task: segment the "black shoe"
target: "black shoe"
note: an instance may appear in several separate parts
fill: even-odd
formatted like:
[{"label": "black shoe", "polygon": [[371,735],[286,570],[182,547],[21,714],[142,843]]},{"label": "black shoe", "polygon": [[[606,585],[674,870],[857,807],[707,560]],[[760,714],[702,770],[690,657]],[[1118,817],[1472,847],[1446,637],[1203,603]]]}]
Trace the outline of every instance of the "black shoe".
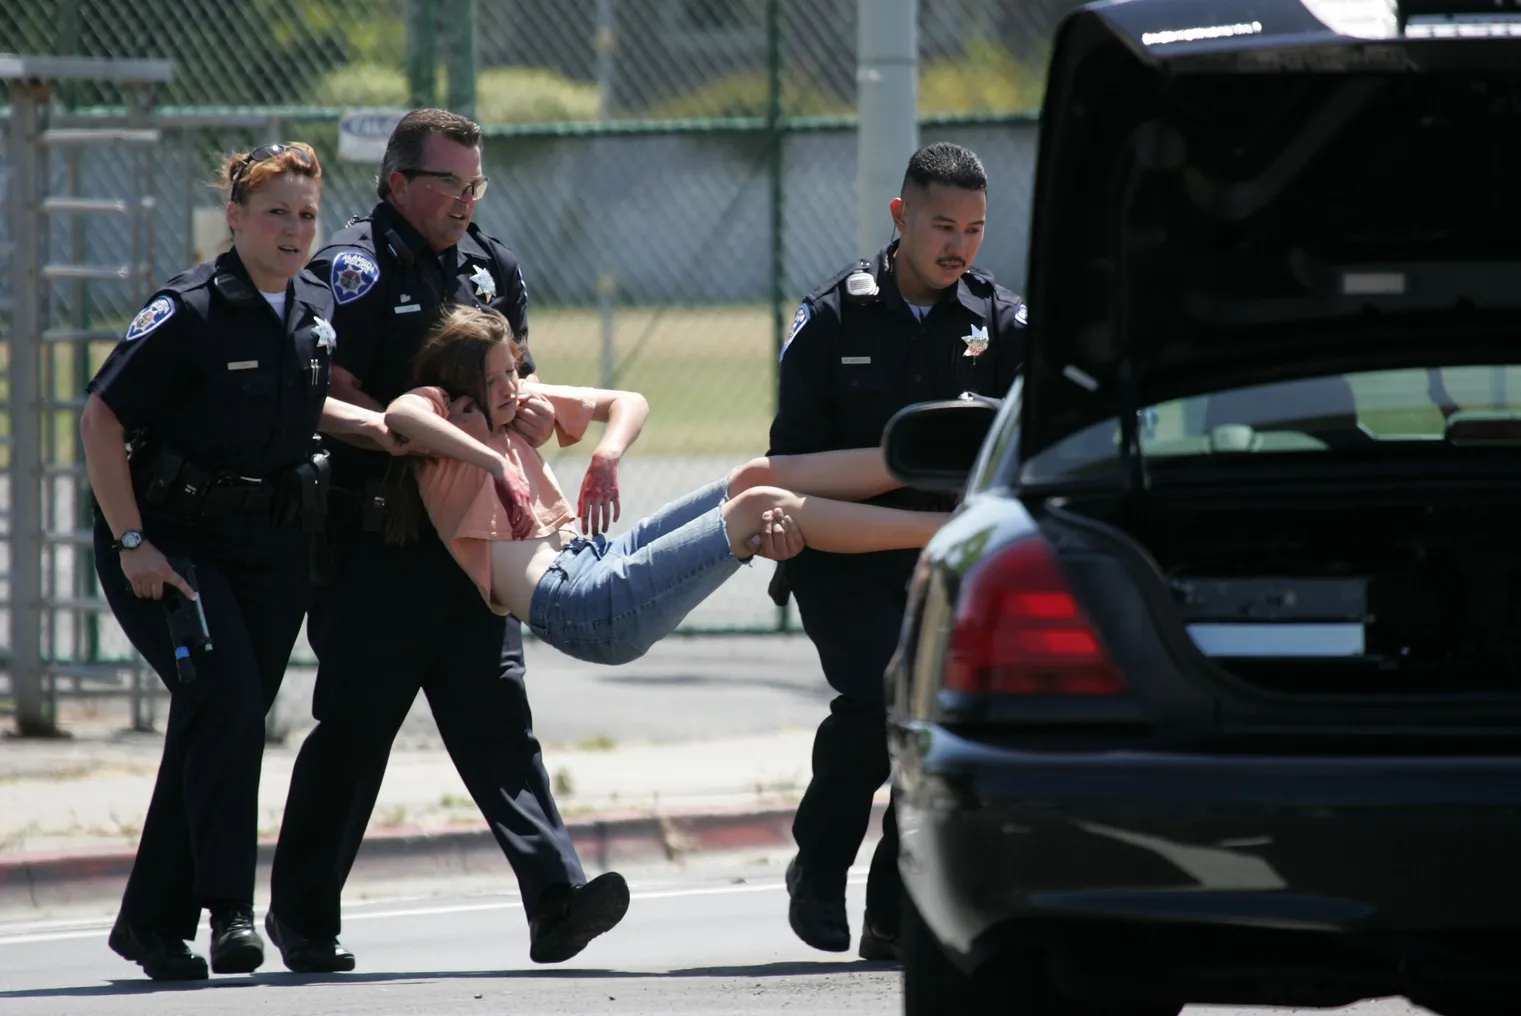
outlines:
[{"label": "black shoe", "polygon": [[616,926],[626,914],[630,899],[627,883],[619,873],[608,872],[583,885],[572,887],[567,884],[558,885],[547,891],[530,918],[530,959],[537,963],[557,963],[566,961],[578,954],[595,938]]},{"label": "black shoe", "polygon": [[795,856],[789,864],[786,874],[786,885],[790,897],[789,922],[792,929],[803,942],[821,951],[844,952],[850,948],[851,935],[846,914],[843,876],[838,879],[838,890],[820,884],[822,880],[799,863]]},{"label": "black shoe", "polygon": [[109,936],[108,942],[111,949],[123,958],[139,964],[150,979],[170,981],[208,979],[207,960],[191,952],[183,939],[141,927],[133,927],[119,917]]},{"label": "black shoe", "polygon": [[864,919],[858,953],[861,958],[869,961],[901,963],[901,955],[896,934],[874,921],[869,913]]},{"label": "black shoe", "polygon": [[311,939],[289,928],[270,911],[266,913],[265,928],[270,939],[281,952],[283,962],[289,971],[300,973],[331,973],[352,971],[356,967],[354,954],[340,945],[336,937],[328,939]]},{"label": "black shoe", "polygon": [[224,911],[213,911],[211,921],[211,971],[220,974],[241,974],[252,973],[260,967],[264,960],[264,943],[255,929],[252,906],[231,908]]}]

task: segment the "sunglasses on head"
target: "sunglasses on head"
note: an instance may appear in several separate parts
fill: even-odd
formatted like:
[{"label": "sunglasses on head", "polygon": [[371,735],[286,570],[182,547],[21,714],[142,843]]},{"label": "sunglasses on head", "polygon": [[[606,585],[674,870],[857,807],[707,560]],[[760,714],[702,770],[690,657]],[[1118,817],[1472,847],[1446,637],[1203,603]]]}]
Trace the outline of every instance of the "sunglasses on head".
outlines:
[{"label": "sunglasses on head", "polygon": [[234,195],[240,190],[249,172],[253,166],[278,156],[288,151],[294,152],[303,166],[311,166],[311,160],[305,151],[287,143],[271,143],[259,147],[253,150],[240,162],[233,183]]}]

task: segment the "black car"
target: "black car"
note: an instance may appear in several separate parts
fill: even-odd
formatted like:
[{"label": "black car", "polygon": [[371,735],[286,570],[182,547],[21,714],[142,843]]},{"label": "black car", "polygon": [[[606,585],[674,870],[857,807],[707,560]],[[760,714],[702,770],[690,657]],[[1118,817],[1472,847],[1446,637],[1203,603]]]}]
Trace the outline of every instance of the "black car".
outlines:
[{"label": "black car", "polygon": [[1173,1013],[1190,1002],[1326,1006],[1397,994],[1450,1016],[1521,1011],[1521,368],[1521,24],[1514,1],[1299,0],[1128,0],[1077,9],[1054,39],[1033,206],[1027,371],[1000,405],[971,400],[905,409],[883,439],[892,470],[910,486],[965,492],[962,506],[923,554],[888,687],[907,908],[903,937],[906,1013]]}]

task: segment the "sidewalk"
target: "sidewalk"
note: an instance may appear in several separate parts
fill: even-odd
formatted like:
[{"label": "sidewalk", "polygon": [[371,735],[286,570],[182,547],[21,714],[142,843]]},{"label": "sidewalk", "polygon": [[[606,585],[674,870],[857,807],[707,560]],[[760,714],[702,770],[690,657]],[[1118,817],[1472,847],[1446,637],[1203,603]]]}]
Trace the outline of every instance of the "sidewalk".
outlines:
[{"label": "sidewalk", "polygon": [[[565,819],[609,819],[713,811],[767,811],[793,808],[808,780],[812,731],[794,730],[767,734],[668,744],[622,744],[609,748],[545,748],[544,759]],[[17,854],[133,850],[152,791],[162,741],[154,735],[130,735],[114,742],[76,741],[54,745],[0,740],[0,863]],[[394,750],[369,828],[371,834],[483,829],[482,819],[446,752],[434,749]],[[273,838],[278,832],[298,742],[266,751],[260,790],[260,838]]]},{"label": "sidewalk", "polygon": [[[812,740],[832,696],[809,642],[797,637],[669,638],[641,661],[619,668],[585,666],[531,642],[526,651],[536,730],[558,804],[589,872],[644,859],[669,859],[708,849],[792,850],[791,817],[810,776]],[[53,741],[0,738],[0,908],[47,908],[55,904],[117,898],[132,861],[163,747],[160,734],[128,732],[125,705],[75,702],[64,720],[72,739]],[[351,881],[424,878],[436,873],[511,877],[506,862],[448,757],[422,695],[398,737]],[[309,710],[313,673],[297,668],[288,673],[276,713],[289,733],[284,743],[266,747],[259,804],[261,888],[280,824],[294,759],[311,722]]]}]

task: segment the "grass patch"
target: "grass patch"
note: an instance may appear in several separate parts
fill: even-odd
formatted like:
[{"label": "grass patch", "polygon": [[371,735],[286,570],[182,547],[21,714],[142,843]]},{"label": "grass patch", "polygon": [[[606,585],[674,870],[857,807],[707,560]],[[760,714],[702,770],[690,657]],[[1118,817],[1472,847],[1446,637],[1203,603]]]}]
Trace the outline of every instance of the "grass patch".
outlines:
[{"label": "grass patch", "polygon": [[575,745],[576,750],[589,752],[598,751],[609,751],[617,748],[617,741],[603,734],[597,737],[581,741]]},{"label": "grass patch", "polygon": [[[651,404],[651,417],[634,453],[664,457],[699,456],[747,457],[764,453],[773,412],[776,362],[771,313],[766,306],[625,308],[616,311],[613,320],[614,385],[643,393]],[[595,309],[532,308],[530,314],[532,349],[545,382],[598,387],[602,384],[603,340],[601,314]],[[87,349],[88,370],[78,363],[79,349],[68,343],[54,343],[44,348],[43,355],[53,357],[48,372],[56,400],[81,399],[84,386],[112,349],[112,343],[94,343]],[[44,426],[44,440],[50,442],[48,460],[60,463],[75,462],[75,412],[56,409]],[[595,442],[595,431],[569,454],[589,453]],[[125,330],[127,321],[99,323],[99,328]],[[9,434],[9,420],[0,414],[0,437]],[[8,355],[0,345],[0,371],[8,367]],[[8,449],[0,445],[0,463],[8,467]],[[4,375],[0,373],[0,397],[7,396]],[[553,458],[554,443],[544,449]]]},{"label": "grass patch", "polygon": [[[770,310],[764,307],[622,308],[613,315],[613,386],[642,392],[651,404],[651,415],[635,453],[651,456],[749,456],[764,453],[773,412],[776,362]],[[603,332],[601,314],[594,309],[545,309],[529,311],[531,344],[541,377],[547,382],[598,387],[603,384]]]}]

